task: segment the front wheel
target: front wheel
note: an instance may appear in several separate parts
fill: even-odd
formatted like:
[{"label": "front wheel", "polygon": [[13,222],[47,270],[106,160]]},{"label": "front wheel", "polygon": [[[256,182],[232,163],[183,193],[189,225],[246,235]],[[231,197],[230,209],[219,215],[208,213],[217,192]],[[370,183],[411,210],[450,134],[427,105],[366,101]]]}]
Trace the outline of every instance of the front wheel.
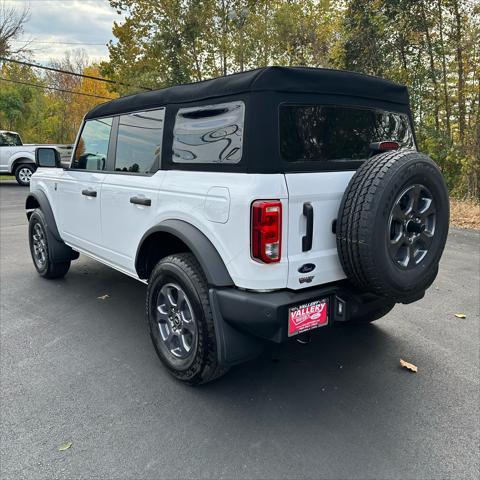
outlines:
[{"label": "front wheel", "polygon": [[15,168],[14,174],[18,184],[22,186],[29,186],[30,184],[31,177],[35,171],[35,168],[33,164],[21,164]]},{"label": "front wheel", "polygon": [[189,253],[182,253],[166,257],[159,262],[151,273],[148,286],[146,307],[150,334],[154,346],[159,358],[173,376],[182,381],[191,385],[209,382],[223,375],[227,370],[217,364],[217,347],[212,313],[210,306],[206,278],[195,257]]},{"label": "front wheel", "polygon": [[43,213],[40,209],[36,209],[29,218],[29,243],[32,260],[37,271],[42,277],[50,279],[61,278],[65,276],[70,267],[70,261],[64,262],[52,262],[49,251],[47,229],[45,217]]}]

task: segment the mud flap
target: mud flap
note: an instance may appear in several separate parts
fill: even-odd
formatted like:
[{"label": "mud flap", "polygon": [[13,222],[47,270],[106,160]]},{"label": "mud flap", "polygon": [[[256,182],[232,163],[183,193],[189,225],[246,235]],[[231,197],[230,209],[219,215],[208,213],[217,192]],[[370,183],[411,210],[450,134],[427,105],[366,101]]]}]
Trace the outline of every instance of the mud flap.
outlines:
[{"label": "mud flap", "polygon": [[78,259],[80,254],[67,245],[62,241],[57,240],[47,224],[46,229],[47,239],[47,243],[51,260],[56,263],[65,262]]},{"label": "mud flap", "polygon": [[50,204],[44,192],[40,191],[35,192],[31,192],[26,200],[27,219],[30,220],[30,216],[37,207],[43,212],[46,224],[45,226],[47,237],[47,243],[50,257],[54,263],[64,262],[77,259],[79,257],[79,253],[75,251],[70,247],[64,243],[60,236]]},{"label": "mud flap", "polygon": [[209,293],[210,304],[215,327],[215,331],[217,343],[217,355],[219,364],[226,367],[245,362],[258,356],[263,351],[264,343],[262,340],[243,333],[239,331],[227,323],[223,318],[219,308],[216,291],[210,288]]}]

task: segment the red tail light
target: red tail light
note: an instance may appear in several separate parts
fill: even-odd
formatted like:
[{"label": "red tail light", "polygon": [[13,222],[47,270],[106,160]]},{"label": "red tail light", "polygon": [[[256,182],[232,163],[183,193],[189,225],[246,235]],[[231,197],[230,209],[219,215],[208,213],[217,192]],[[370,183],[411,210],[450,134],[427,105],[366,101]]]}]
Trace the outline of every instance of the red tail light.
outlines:
[{"label": "red tail light", "polygon": [[370,149],[378,153],[387,151],[391,150],[395,150],[400,148],[400,146],[399,142],[393,141],[384,141],[380,142],[375,142],[370,144]]},{"label": "red tail light", "polygon": [[379,149],[383,151],[399,149],[400,145],[398,142],[392,141],[385,141],[379,143]]},{"label": "red tail light", "polygon": [[259,200],[252,203],[251,214],[251,254],[254,259],[267,263],[279,262],[281,258],[281,240],[282,218],[282,205],[280,201],[275,201]]}]

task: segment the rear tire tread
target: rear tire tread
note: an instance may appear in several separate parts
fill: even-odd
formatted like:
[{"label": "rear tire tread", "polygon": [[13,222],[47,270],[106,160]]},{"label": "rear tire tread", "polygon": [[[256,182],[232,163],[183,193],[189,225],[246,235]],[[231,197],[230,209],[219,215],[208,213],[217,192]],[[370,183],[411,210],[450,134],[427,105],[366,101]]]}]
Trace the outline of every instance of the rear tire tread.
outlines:
[{"label": "rear tire tread", "polygon": [[[168,256],[159,261],[151,273],[150,279],[153,279],[161,273],[162,268],[165,263],[170,263],[180,268],[189,279],[193,285],[204,313],[204,317],[207,330],[206,339],[200,334],[198,340],[198,350],[203,349],[204,353],[203,357],[197,358],[191,366],[184,372],[178,372],[163,362],[174,376],[188,384],[195,385],[210,382],[224,375],[229,369],[218,365],[214,325],[212,312],[210,306],[207,281],[204,273],[199,263],[193,254],[189,253],[182,253]],[[147,317],[149,314],[149,303],[152,292],[148,292],[146,305]],[[197,373],[191,376],[194,371],[198,369]],[[149,281],[149,291],[150,289],[151,281]],[[203,342],[207,342],[206,347]]]},{"label": "rear tire tread", "polygon": [[[363,164],[352,178],[342,199],[339,210],[339,218],[337,230],[337,247],[340,261],[347,277],[360,289],[398,300],[409,293],[407,287],[402,294],[393,290],[391,286],[383,281],[378,274],[378,268],[375,264],[375,254],[365,241],[374,224],[375,216],[374,208],[378,208],[375,202],[384,192],[386,187],[398,169],[393,166],[400,168],[404,164],[412,161],[412,156],[426,167],[431,169],[432,174],[440,174],[439,170],[435,163],[427,156],[415,151],[400,150],[385,153],[372,158]],[[423,283],[428,286],[436,276],[437,268],[433,268],[424,274]],[[411,164],[409,168],[414,169],[417,162]],[[443,249],[438,252],[440,257]]]}]

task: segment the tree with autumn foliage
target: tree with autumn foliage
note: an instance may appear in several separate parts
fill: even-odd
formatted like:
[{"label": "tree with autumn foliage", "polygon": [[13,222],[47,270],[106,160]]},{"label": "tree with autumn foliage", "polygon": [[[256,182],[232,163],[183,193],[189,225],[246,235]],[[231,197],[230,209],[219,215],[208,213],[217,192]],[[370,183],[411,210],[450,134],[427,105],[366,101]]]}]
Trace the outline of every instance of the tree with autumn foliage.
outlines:
[{"label": "tree with autumn foliage", "polygon": [[[73,143],[85,114],[96,105],[118,96],[109,90],[106,83],[97,80],[61,73],[36,69],[13,63],[4,62],[0,67],[1,76],[0,85],[0,129],[18,130],[25,142],[38,143]],[[98,65],[89,65],[87,56],[82,51],[66,52],[62,59],[50,62],[50,66],[57,69],[95,77],[102,77]]]},{"label": "tree with autumn foliage", "polygon": [[[441,167],[452,195],[480,198],[480,0],[157,0],[109,0],[111,5],[123,14],[122,21],[113,24],[114,41],[109,43],[109,60],[97,66],[91,66],[80,52],[69,54],[51,65],[67,70],[104,76],[118,83],[114,85],[53,72],[46,75],[38,71],[12,64],[0,65],[4,81],[0,80],[0,127],[18,129],[28,141],[72,142],[83,116],[94,105],[115,96],[188,82],[192,82],[267,65],[300,65],[346,69],[379,76],[404,84],[409,88],[419,148],[431,156]],[[58,89],[51,90],[14,83],[16,80]]]},{"label": "tree with autumn foliage", "polygon": [[[209,78],[267,65],[299,65],[341,68],[379,76],[405,84],[409,87],[420,149],[426,152],[441,166],[452,193],[461,196],[480,197],[480,4],[478,0],[215,0],[110,0],[110,4],[125,16],[125,22],[114,24],[113,33],[117,40],[109,45],[110,60],[101,66],[103,72],[111,78],[126,83],[157,88]],[[115,91],[121,94],[130,93],[140,89],[117,85]]]}]

